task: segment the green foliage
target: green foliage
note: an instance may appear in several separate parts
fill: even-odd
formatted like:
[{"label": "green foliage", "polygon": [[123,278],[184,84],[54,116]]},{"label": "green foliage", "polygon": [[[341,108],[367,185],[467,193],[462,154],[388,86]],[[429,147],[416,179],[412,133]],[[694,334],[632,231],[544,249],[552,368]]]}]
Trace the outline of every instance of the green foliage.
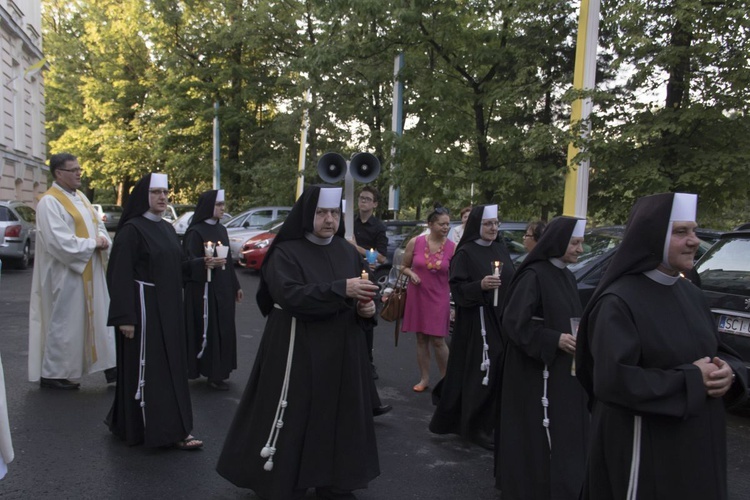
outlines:
[{"label": "green foliage", "polygon": [[[212,186],[214,105],[219,102],[221,181],[233,211],[252,205],[293,203],[295,193],[300,134],[304,115],[308,123],[305,182],[319,182],[314,166],[323,152],[336,151],[347,157],[358,151],[369,151],[380,158],[384,171],[375,183],[385,197],[379,207],[385,212],[389,185],[399,185],[402,213],[419,214],[438,201],[456,211],[470,203],[499,203],[504,219],[549,218],[561,212],[569,143],[574,140],[591,162],[589,216],[598,223],[623,222],[636,197],[669,189],[699,192],[701,218],[720,228],[746,219],[749,196],[740,179],[748,179],[750,164],[748,3],[743,0],[716,2],[661,0],[645,3],[616,0],[602,3],[596,93],[571,92],[578,13],[570,3],[551,0],[201,0],[43,0],[44,47],[51,68],[45,77],[47,132],[50,153],[66,150],[78,155],[97,198],[124,197],[137,178],[150,171],[169,173],[175,202],[190,203]],[[403,52],[406,64],[398,78],[404,83],[404,135],[391,132],[394,58]],[[590,135],[581,136],[586,124],[570,125],[570,102],[577,97],[592,97],[595,103]]]}]

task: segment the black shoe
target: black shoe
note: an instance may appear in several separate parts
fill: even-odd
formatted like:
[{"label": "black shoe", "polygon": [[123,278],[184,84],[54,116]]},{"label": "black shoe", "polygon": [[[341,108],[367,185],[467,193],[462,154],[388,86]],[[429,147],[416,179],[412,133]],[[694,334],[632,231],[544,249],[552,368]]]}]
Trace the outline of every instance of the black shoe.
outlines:
[{"label": "black shoe", "polygon": [[373,416],[379,416],[384,414],[387,413],[392,410],[392,406],[390,405],[382,405],[377,407],[373,408],[372,413],[373,411]]},{"label": "black shoe", "polygon": [[375,380],[379,379],[379,376],[377,372],[376,367],[375,365],[371,363],[372,378]]},{"label": "black shoe", "polygon": [[494,450],[494,439],[492,434],[480,431],[474,434],[471,438],[471,442],[487,450],[492,451]]},{"label": "black shoe", "polygon": [[108,369],[104,370],[105,379],[108,384],[116,382],[117,378],[117,367],[113,367]]},{"label": "black shoe", "polygon": [[226,382],[222,381],[209,381],[208,384],[209,387],[215,390],[222,391],[227,391],[229,390],[229,386]]},{"label": "black shoe", "polygon": [[45,388],[59,389],[66,390],[78,390],[81,384],[72,382],[66,379],[51,379],[42,377],[40,380],[40,387]]}]

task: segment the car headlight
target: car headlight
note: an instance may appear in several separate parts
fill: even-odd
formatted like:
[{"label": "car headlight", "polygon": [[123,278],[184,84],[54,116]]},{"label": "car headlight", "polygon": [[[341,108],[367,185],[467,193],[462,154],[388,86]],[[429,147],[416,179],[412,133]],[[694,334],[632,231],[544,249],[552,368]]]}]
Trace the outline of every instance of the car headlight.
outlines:
[{"label": "car headlight", "polygon": [[255,246],[256,249],[261,249],[267,247],[270,243],[271,240],[269,239],[265,239],[256,243]]}]

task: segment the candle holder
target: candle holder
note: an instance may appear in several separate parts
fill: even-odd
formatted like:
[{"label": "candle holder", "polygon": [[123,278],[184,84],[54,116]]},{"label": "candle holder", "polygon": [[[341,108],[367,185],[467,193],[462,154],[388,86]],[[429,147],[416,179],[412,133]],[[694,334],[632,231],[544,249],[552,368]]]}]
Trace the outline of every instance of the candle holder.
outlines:
[{"label": "candle holder", "polygon": [[[228,254],[229,248],[228,246],[222,245],[221,241],[219,241],[216,246],[215,249],[217,258],[221,258],[226,259]],[[222,270],[225,270],[225,265],[222,265]]]}]

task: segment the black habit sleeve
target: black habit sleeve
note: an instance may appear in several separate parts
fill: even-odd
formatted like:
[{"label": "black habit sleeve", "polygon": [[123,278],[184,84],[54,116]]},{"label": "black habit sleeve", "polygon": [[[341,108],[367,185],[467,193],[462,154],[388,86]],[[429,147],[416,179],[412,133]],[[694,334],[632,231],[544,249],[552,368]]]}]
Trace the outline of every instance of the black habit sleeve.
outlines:
[{"label": "black habit sleeve", "polygon": [[602,401],[622,406],[638,412],[684,418],[699,414],[703,407],[707,396],[700,369],[691,362],[665,369],[640,367],[641,343],[639,334],[628,307],[620,298],[613,295],[605,295],[597,303],[590,315],[590,340],[592,353],[596,362],[594,366],[594,394]]},{"label": "black habit sleeve", "polygon": [[503,313],[502,326],[510,341],[532,358],[549,365],[553,362],[558,352],[558,346],[561,333],[546,327],[539,314],[543,314],[541,302],[541,293],[538,280],[535,271],[528,270],[520,276],[510,292]]},{"label": "black habit sleeve", "polygon": [[108,321],[108,326],[133,325],[139,325],[141,318],[137,317],[135,271],[138,259],[138,250],[141,235],[132,224],[125,224],[118,232],[110,255],[107,272],[107,281],[110,298],[110,303]]}]

